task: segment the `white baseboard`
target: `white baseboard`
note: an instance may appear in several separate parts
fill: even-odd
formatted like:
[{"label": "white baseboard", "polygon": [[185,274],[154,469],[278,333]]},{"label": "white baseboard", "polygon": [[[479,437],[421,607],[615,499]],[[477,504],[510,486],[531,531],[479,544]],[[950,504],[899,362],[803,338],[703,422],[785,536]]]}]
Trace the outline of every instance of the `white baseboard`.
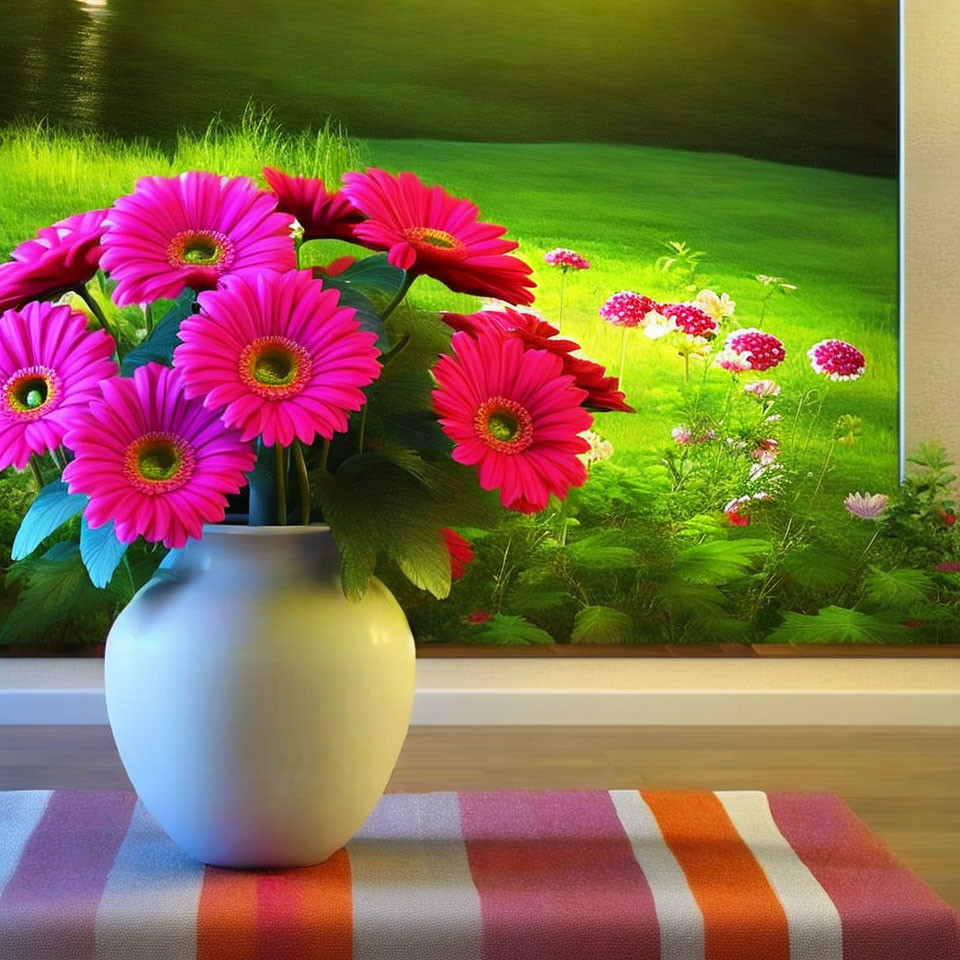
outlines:
[{"label": "white baseboard", "polygon": [[[928,691],[877,691],[635,690],[553,690],[429,689],[417,691],[412,722],[419,725],[856,725],[954,726],[960,724],[960,694]],[[86,689],[21,689],[0,691],[0,724],[55,724],[78,725],[105,724],[107,720],[103,691]]]}]

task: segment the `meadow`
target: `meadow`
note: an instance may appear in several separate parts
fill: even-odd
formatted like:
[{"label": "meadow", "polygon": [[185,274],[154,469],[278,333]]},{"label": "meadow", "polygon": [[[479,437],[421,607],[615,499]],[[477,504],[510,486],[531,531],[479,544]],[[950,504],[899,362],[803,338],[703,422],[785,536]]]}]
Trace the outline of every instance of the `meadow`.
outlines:
[{"label": "meadow", "polygon": [[[562,642],[701,642],[705,639],[815,641],[937,641],[949,637],[955,615],[948,573],[932,569],[957,553],[951,526],[939,521],[948,467],[927,450],[919,478],[899,490],[896,184],[892,180],[714,154],[625,145],[472,143],[420,140],[348,141],[330,130],[288,137],[267,119],[249,114],[240,129],[216,125],[203,135],[182,135],[173,149],[19,128],[0,135],[0,247],[7,249],[38,227],[72,211],[106,204],[142,174],[200,167],[256,176],[264,163],[335,180],[343,170],[370,162],[392,169],[409,169],[479,203],[485,218],[506,224],[538,278],[537,310],[558,321],[561,277],[542,258],[554,246],[572,247],[591,261],[591,268],[566,278],[562,331],[580,342],[586,354],[618,371],[622,332],[601,320],[597,310],[610,294],[626,288],[671,301],[689,299],[702,287],[729,294],[737,306],[730,328],[761,325],[784,342],[787,360],[772,372],[783,392],[764,412],[775,417],[768,428],[756,422],[757,405],[730,374],[694,357],[689,381],[676,348],[628,331],[624,388],[636,414],[602,414],[594,429],[613,446],[613,457],[592,465],[590,484],[539,518],[510,518],[492,531],[469,531],[478,557],[445,605],[403,592],[404,601],[421,642],[470,639],[485,643]],[[765,429],[781,444],[773,502],[759,504],[748,526],[736,527],[724,519],[724,503],[742,493],[751,458],[734,447]],[[812,372],[805,351],[828,336],[851,341],[867,356],[866,375],[855,381],[829,384]],[[854,491],[889,494],[892,508],[882,525],[850,516],[843,499]],[[478,304],[421,280],[412,294],[419,309],[468,311]],[[9,546],[25,485],[8,476],[0,537]],[[684,424],[713,424],[723,433],[708,444],[678,445],[671,431]],[[704,253],[697,264],[659,265],[672,240]],[[348,249],[337,242],[317,241],[303,248],[310,262],[323,263]],[[757,281],[758,274],[784,278],[794,289],[786,292]],[[15,576],[3,604],[20,588]]]}]

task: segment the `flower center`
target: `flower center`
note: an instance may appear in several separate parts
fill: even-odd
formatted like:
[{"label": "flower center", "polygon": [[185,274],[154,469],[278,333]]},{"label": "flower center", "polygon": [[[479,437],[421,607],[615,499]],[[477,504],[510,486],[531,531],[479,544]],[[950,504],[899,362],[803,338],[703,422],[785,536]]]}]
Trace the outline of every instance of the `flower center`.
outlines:
[{"label": "flower center", "polygon": [[463,246],[462,242],[450,233],[438,229],[423,227],[413,227],[404,231],[405,238],[414,246],[431,248],[438,251],[459,251]]},{"label": "flower center", "polygon": [[61,380],[54,370],[41,366],[32,366],[17,371],[9,377],[3,389],[4,411],[7,415],[21,421],[32,421],[40,418],[51,412],[59,404],[61,397]]},{"label": "flower center", "polygon": [[499,396],[489,399],[479,407],[474,419],[474,425],[478,435],[489,447],[499,453],[516,454],[526,449],[533,441],[533,421],[529,412],[520,404],[510,399]]},{"label": "flower center", "polygon": [[154,495],[169,493],[183,486],[193,474],[196,463],[193,447],[180,436],[169,432],[153,431],[139,436],[129,444],[124,454],[124,474],[130,484],[143,493]]},{"label": "flower center", "polygon": [[311,356],[302,346],[289,338],[272,336],[258,338],[248,345],[241,353],[238,363],[240,379],[250,391],[266,399],[282,400],[299,394],[309,379],[312,366]]},{"label": "flower center", "polygon": [[168,261],[174,266],[200,266],[215,267],[219,273],[232,263],[234,250],[232,240],[220,231],[206,230],[187,230],[176,234],[169,244],[167,252]]}]

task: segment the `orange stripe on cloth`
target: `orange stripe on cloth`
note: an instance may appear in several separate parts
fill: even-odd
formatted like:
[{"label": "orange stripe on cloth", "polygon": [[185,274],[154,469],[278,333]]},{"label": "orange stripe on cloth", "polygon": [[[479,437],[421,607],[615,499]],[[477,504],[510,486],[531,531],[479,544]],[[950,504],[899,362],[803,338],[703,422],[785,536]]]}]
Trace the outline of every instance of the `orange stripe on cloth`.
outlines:
[{"label": "orange stripe on cloth", "polygon": [[257,960],[257,891],[259,876],[256,872],[223,869],[208,866],[205,872],[198,905],[196,960]]},{"label": "orange stripe on cloth", "polygon": [[258,943],[257,960],[294,960],[298,957],[313,960],[353,960],[353,930],[351,874],[348,856],[342,849],[318,866],[290,870],[272,871],[261,875],[258,896]]},{"label": "orange stripe on cloth", "polygon": [[763,870],[739,835],[719,800],[713,793],[694,791],[644,791],[640,794],[656,818],[664,839],[683,871],[704,919],[705,960],[790,960],[789,929],[785,913]]}]

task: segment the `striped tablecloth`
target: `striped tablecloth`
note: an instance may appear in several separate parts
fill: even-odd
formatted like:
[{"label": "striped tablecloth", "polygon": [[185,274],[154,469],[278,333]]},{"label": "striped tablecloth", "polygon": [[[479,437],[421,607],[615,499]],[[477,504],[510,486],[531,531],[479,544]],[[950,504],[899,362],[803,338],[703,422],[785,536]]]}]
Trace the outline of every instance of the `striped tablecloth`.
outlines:
[{"label": "striped tablecloth", "polygon": [[904,869],[841,801],[832,795],[650,791],[509,792],[386,796],[354,840],[322,866],[286,871],[232,871],[204,867],[181,854],[131,793],[0,792],[0,959],[5,960],[452,960],[960,960],[958,917],[921,881]]}]

